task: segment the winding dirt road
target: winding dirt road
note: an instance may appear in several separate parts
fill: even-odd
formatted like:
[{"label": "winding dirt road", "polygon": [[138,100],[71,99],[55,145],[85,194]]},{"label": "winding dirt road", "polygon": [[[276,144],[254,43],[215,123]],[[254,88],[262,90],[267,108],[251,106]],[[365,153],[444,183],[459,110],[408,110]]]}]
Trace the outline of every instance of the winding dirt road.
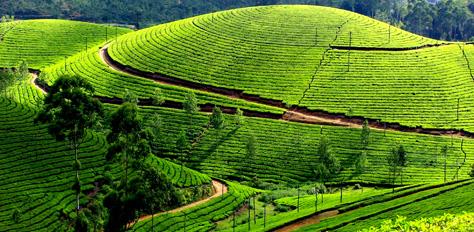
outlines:
[{"label": "winding dirt road", "polygon": [[318,214],[313,215],[305,219],[298,221],[296,221],[293,223],[278,229],[274,230],[276,232],[290,232],[302,227],[309,225],[316,224],[320,222],[321,220],[338,215],[340,211],[336,210],[331,210],[333,211],[329,211]]},{"label": "winding dirt road", "polygon": [[[224,184],[221,182],[217,180],[212,180],[213,195],[210,196],[201,200],[188,204],[168,211],[157,213],[153,215],[145,215],[140,217],[137,222],[138,222],[150,219],[153,217],[156,217],[162,215],[162,214],[173,213],[181,212],[185,210],[205,203],[215,198],[219,197],[228,192],[228,187]],[[136,222],[132,223],[130,223],[126,226],[129,228],[133,226]]]}]

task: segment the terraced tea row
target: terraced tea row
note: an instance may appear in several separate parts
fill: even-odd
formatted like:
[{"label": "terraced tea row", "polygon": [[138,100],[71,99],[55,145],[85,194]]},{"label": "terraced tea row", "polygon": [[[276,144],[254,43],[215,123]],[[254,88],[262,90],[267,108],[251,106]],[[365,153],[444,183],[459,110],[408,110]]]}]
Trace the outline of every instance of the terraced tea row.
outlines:
[{"label": "terraced tea row", "polygon": [[0,43],[0,67],[16,67],[19,61],[24,60],[28,63],[31,68],[39,69],[63,60],[65,56],[70,56],[86,49],[86,45],[90,48],[106,41],[124,34],[130,32],[130,29],[73,21],[59,20],[47,20],[29,20],[13,22],[14,27],[7,32]]},{"label": "terraced tea row", "polygon": [[[164,214],[158,216],[154,218],[154,229],[158,231],[207,231],[212,230],[215,226],[214,222],[230,216],[232,212],[244,204],[245,199],[255,194],[258,190],[232,182],[227,182],[229,188],[229,192],[220,197],[215,198],[202,205],[185,210],[181,212]],[[132,229],[132,231],[152,231],[152,219],[137,223]]]},{"label": "terraced tea row", "polygon": [[[48,134],[45,126],[33,124],[33,119],[36,115],[38,101],[43,99],[43,94],[28,81],[18,86],[11,87],[8,94],[14,101],[0,96],[0,173],[2,177],[0,181],[0,227],[2,231],[60,231],[64,222],[58,220],[59,214],[63,209],[68,213],[74,209],[75,201],[75,194],[71,188],[74,177],[71,165],[73,158],[70,149],[65,143],[57,142]],[[82,165],[81,178],[84,193],[88,193],[94,189],[93,181],[100,175],[105,164],[104,156],[107,148],[106,142],[103,134],[89,133],[81,146],[80,159]],[[156,165],[169,177],[173,184],[180,187],[192,187],[204,185],[209,185],[211,180],[208,176],[186,168],[181,171],[181,167],[168,161],[154,157],[150,157],[150,161]],[[20,219],[17,223],[12,218],[12,214],[17,211],[21,214]],[[112,174],[117,177],[121,169],[113,166]]]},{"label": "terraced tea row", "polygon": [[160,73],[182,79],[226,88],[243,90],[247,93],[277,100],[283,100],[290,104],[296,104],[301,97],[325,52],[330,44],[347,44],[344,38],[349,36],[347,25],[354,34],[353,46],[416,46],[436,42],[396,29],[390,43],[386,44],[387,39],[379,32],[388,29],[388,25],[345,11],[322,7],[300,6],[268,6],[227,11],[200,16],[154,27],[124,36],[111,45],[109,52],[113,59],[121,63],[143,71]]},{"label": "terraced tea row", "polygon": [[[0,181],[0,226],[3,231],[56,231],[60,225],[57,214],[62,209],[73,209],[75,198],[70,186],[73,181],[73,172],[71,166],[73,160],[68,147],[62,143],[55,142],[48,134],[45,127],[34,125],[33,122],[36,112],[34,105],[36,99],[42,99],[37,90],[25,84],[20,87],[15,87],[15,99],[22,99],[21,102],[8,100],[2,97],[0,101],[1,112],[0,117],[0,173],[2,177]],[[94,134],[89,134],[86,139],[81,149],[81,160],[83,167],[82,180],[87,183],[85,187],[86,191],[92,189],[92,181],[104,163],[103,154],[105,147],[105,142],[103,138]],[[12,220],[12,215],[15,210],[20,211],[21,218],[18,224]]]},{"label": "terraced tea row", "polygon": [[153,97],[157,88],[161,90],[162,97],[166,100],[177,102],[182,102],[187,92],[195,92],[199,104],[218,105],[230,107],[246,109],[263,112],[282,113],[283,110],[275,107],[249,102],[203,91],[196,91],[192,89],[162,84],[152,80],[130,75],[115,70],[107,66],[102,60],[99,54],[99,48],[95,47],[86,52],[82,52],[69,58],[64,62],[60,62],[54,65],[44,69],[40,78],[45,81],[50,85],[61,75],[77,75],[82,77],[89,81],[94,87],[97,95],[114,98],[123,98],[126,89],[143,99]]},{"label": "terraced tea row", "polygon": [[[350,66],[348,66],[348,51],[332,50],[327,53],[327,64],[320,68],[314,81],[302,100],[301,105],[316,110],[321,110],[353,116],[357,115],[380,120],[386,122],[395,122],[412,127],[421,126],[425,128],[453,128],[474,131],[473,123],[474,119],[471,113],[474,107],[472,89],[474,89],[474,83],[460,46],[454,45],[401,52],[377,51],[350,51]],[[474,50],[474,46],[468,44],[463,48],[468,52]]]},{"label": "terraced tea row", "polygon": [[[207,115],[200,114],[193,117],[192,131],[203,131],[203,135],[194,147],[188,161],[188,165],[210,175],[229,179],[238,178],[250,179],[255,176],[264,181],[283,183],[292,182],[303,182],[315,180],[313,170],[318,162],[317,148],[321,134],[328,136],[331,143],[332,151],[341,161],[345,169],[344,175],[347,181],[355,181],[360,178],[353,175],[353,157],[362,151],[359,144],[361,129],[326,126],[311,125],[266,119],[256,118],[245,118],[245,125],[239,127],[232,124],[233,116],[226,116],[226,126],[223,130],[206,129],[209,119]],[[364,182],[373,183],[387,183],[388,169],[386,158],[392,148],[397,144],[402,144],[408,152],[408,165],[404,170],[403,184],[437,181],[442,181],[444,177],[444,159],[440,152],[442,146],[447,145],[449,149],[447,160],[447,175],[449,180],[454,179],[457,172],[460,179],[467,176],[468,165],[474,162],[474,142],[470,139],[461,139],[456,137],[434,136],[388,131],[371,131],[368,160],[369,164],[367,172],[360,177]],[[147,118],[158,112],[163,121],[167,122],[163,129],[170,141],[176,141],[178,132],[189,127],[187,123],[190,118],[181,110],[150,107],[142,109]],[[246,158],[246,147],[248,139],[253,135],[256,139],[257,154],[252,158]],[[175,147],[170,147],[163,153],[167,157],[178,159]],[[465,154],[461,151],[461,143]],[[457,166],[461,166],[459,172]]]},{"label": "terraced tea row", "polygon": [[381,224],[385,219],[394,217],[394,215],[405,216],[411,219],[415,219],[423,217],[427,217],[440,216],[446,213],[453,213],[458,214],[464,212],[472,212],[473,208],[473,202],[469,200],[473,192],[473,184],[471,180],[470,182],[451,185],[431,190],[428,190],[392,200],[367,206],[326,219],[317,224],[301,228],[295,231],[313,231],[318,230],[351,231],[359,230],[368,226]]}]

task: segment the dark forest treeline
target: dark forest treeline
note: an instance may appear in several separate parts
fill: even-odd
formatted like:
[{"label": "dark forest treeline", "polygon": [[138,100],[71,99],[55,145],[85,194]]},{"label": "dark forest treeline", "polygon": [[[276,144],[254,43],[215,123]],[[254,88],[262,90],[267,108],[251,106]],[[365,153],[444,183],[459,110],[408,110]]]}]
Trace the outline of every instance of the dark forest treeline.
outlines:
[{"label": "dark forest treeline", "polygon": [[104,0],[100,1],[92,0],[2,0],[0,4],[0,15],[14,15],[18,18],[65,18],[102,23],[113,23],[136,24],[141,28],[155,24],[172,21],[196,15],[223,10],[249,6],[279,4],[313,4],[337,7],[353,11],[388,22],[415,33],[438,39],[451,40],[472,40],[474,36],[474,0]]}]

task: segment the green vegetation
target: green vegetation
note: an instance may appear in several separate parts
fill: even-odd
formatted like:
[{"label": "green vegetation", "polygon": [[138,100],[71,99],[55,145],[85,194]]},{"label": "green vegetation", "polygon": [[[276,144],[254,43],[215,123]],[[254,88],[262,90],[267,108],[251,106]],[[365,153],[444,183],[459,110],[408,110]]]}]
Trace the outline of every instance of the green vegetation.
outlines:
[{"label": "green vegetation", "polygon": [[357,14],[332,8],[307,6],[270,6],[268,7],[246,8],[209,14],[153,27],[121,37],[118,41],[111,44],[109,51],[112,58],[117,61],[144,71],[156,72],[183,79],[233,89],[243,90],[248,93],[271,99],[282,100],[291,105],[298,104],[313,78],[329,45],[349,45],[349,33],[353,32],[352,46],[387,47],[407,47],[438,43],[437,41],[415,35],[392,27],[393,39],[388,43],[388,25]]},{"label": "green vegetation", "polygon": [[427,217],[443,215],[445,213],[459,213],[465,211],[472,211],[473,205],[468,196],[472,195],[473,191],[473,184],[471,180],[470,182],[464,182],[451,184],[434,188],[430,188],[401,197],[393,199],[389,199],[380,203],[376,202],[361,208],[348,211],[343,211],[343,213],[331,218],[323,220],[320,223],[304,227],[296,231],[312,231],[324,229],[328,229],[340,231],[357,231],[375,224],[375,226],[388,218],[392,218],[395,215],[406,216],[412,219],[419,217]]},{"label": "green vegetation", "polygon": [[[361,116],[388,122],[397,122],[405,126],[432,128],[453,128],[471,131],[472,94],[465,89],[473,86],[470,67],[472,46],[460,44],[406,51],[354,51],[331,49],[328,45],[377,48],[403,48],[443,43],[438,41],[414,35],[360,15],[330,8],[305,6],[273,6],[241,9],[210,14],[161,25],[123,36],[109,47],[109,53],[114,60],[143,71],[160,73],[190,81],[239,90],[262,97],[277,100],[283,100],[286,104],[303,106],[315,110],[322,110],[334,113],[346,114],[350,108],[353,116]],[[390,29],[390,42],[387,36]]]},{"label": "green vegetation", "polygon": [[282,113],[283,110],[275,107],[271,107],[238,99],[234,99],[216,94],[173,86],[161,84],[152,80],[147,79],[125,74],[110,68],[101,59],[99,52],[100,47],[94,47],[85,52],[82,52],[70,57],[64,61],[48,67],[42,70],[42,74],[40,78],[50,85],[62,75],[77,75],[89,81],[94,87],[98,96],[124,98],[125,89],[142,99],[150,99],[155,100],[156,92],[156,88],[160,89],[162,100],[167,100],[179,102],[184,102],[186,94],[191,91],[194,92],[198,100],[198,104],[208,104],[247,109],[264,112]]},{"label": "green vegetation", "polygon": [[446,214],[443,216],[431,218],[424,218],[412,221],[407,221],[406,217],[400,216],[395,219],[386,221],[379,227],[370,227],[372,228],[361,230],[364,232],[368,232],[375,231],[379,232],[392,231],[396,230],[397,231],[401,230],[409,232],[440,231],[455,231],[464,232],[471,231],[474,226],[474,213],[465,213],[460,215]]},{"label": "green vegetation", "polygon": [[[24,60],[29,64],[30,68],[38,69],[43,68],[63,60],[68,57],[86,49],[86,47],[90,48],[121,35],[132,31],[128,29],[74,21],[47,19],[49,20],[30,20],[10,22],[11,26],[7,32],[5,32],[0,43],[0,67],[16,67],[20,60]],[[0,23],[0,29],[5,26]]]},{"label": "green vegetation", "polygon": [[[60,231],[74,228],[81,231],[125,231],[130,225],[134,231],[182,231],[233,230],[233,216],[238,216],[236,230],[272,230],[298,219],[320,213],[336,214],[320,222],[300,229],[357,231],[367,226],[377,226],[394,214],[414,219],[472,210],[472,171],[474,140],[463,133],[439,136],[369,127],[374,122],[356,118],[362,116],[403,125],[472,131],[472,61],[474,46],[460,43],[447,44],[412,34],[360,15],[332,8],[284,5],[240,9],[204,15],[158,26],[120,36],[129,30],[117,28],[117,39],[109,31],[112,27],[58,20],[39,20],[2,23],[0,49],[12,51],[0,63],[0,67],[18,67],[0,73],[0,228],[13,231]],[[121,63],[143,71],[159,73],[185,81],[222,87],[227,96],[209,92],[217,89],[198,90],[170,85],[118,71],[102,60],[100,50],[107,40],[111,57]],[[346,126],[338,126],[339,117],[326,117],[331,126],[316,125],[296,106],[348,115],[353,122]],[[312,123],[287,121],[272,118],[283,111],[280,102]],[[33,84],[27,65],[40,70],[40,83],[49,85],[47,97]],[[34,125],[33,118],[41,111],[39,118],[50,125]],[[104,102],[105,120],[99,120],[101,115],[98,98]],[[252,202],[248,197],[259,194],[260,203]],[[269,214],[263,218],[262,207],[268,204]],[[420,46],[424,48],[401,51],[396,49]],[[258,113],[260,117],[245,117],[244,113]],[[73,149],[56,140],[68,140]],[[218,189],[218,178],[227,185]],[[394,188],[374,188],[366,185],[385,186]],[[364,122],[361,129],[355,124]],[[245,96],[253,102],[238,97]]]},{"label": "green vegetation", "polygon": [[[167,213],[156,216],[154,220],[158,222],[155,225],[155,230],[160,231],[178,231],[182,230],[191,231],[207,231],[213,229],[215,226],[214,222],[221,220],[231,215],[232,212],[237,209],[245,203],[245,199],[258,192],[258,190],[232,182],[226,182],[229,188],[229,192],[219,197],[213,199],[199,206],[184,210],[184,211],[176,213]],[[147,220],[138,223],[132,227],[133,231],[151,231],[151,220]]]}]

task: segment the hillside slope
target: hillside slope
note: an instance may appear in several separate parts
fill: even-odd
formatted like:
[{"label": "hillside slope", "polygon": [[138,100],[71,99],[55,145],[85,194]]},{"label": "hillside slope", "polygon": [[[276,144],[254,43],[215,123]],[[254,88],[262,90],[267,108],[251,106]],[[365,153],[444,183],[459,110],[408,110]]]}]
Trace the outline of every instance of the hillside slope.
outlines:
[{"label": "hillside slope", "polygon": [[75,21],[47,19],[45,20],[34,20],[16,21],[8,24],[0,23],[0,29],[7,29],[0,41],[0,67],[16,67],[19,61],[25,60],[31,68],[39,69],[63,60],[67,57],[86,49],[86,44],[89,48],[131,31],[130,29],[113,27],[109,26]]},{"label": "hillside slope", "polygon": [[126,35],[111,43],[108,53],[114,61],[134,69],[148,73],[157,73],[181,80],[239,91],[291,105],[308,108],[313,111],[321,111],[350,116],[359,116],[414,127],[474,130],[474,118],[470,113],[474,108],[474,97],[471,93],[474,85],[471,67],[472,58],[467,55],[474,45],[449,44],[415,35],[361,15],[337,9],[312,6],[285,5],[237,9],[204,15],[157,26]]}]

